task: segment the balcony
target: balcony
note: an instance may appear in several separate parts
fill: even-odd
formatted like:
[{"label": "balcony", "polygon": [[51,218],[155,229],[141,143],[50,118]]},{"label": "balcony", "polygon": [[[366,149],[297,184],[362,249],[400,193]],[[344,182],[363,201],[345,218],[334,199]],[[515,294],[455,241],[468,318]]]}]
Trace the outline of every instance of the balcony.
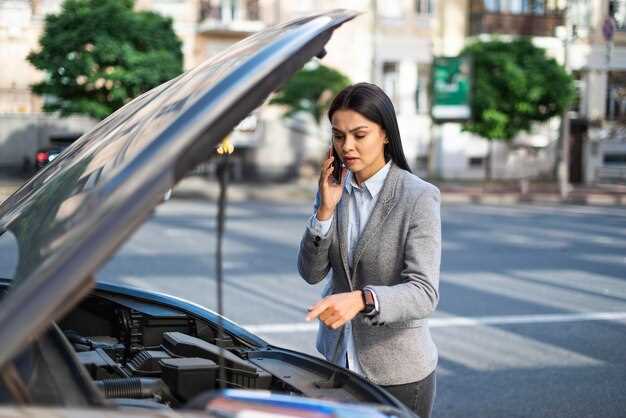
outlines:
[{"label": "balcony", "polygon": [[556,27],[564,24],[564,10],[558,7],[556,2],[547,2],[543,0],[528,0],[513,2],[503,2],[495,0],[470,0],[469,36],[484,34],[499,34],[525,36],[554,36]]},{"label": "balcony", "polygon": [[198,25],[198,32],[207,35],[247,36],[264,28],[265,24],[260,19],[260,15],[259,2],[254,0],[209,0],[201,3],[200,21]]},{"label": "balcony", "polygon": [[491,34],[502,34],[524,36],[544,36],[549,37],[554,35],[556,27],[564,24],[564,18],[562,14],[544,15],[501,13],[482,12],[484,13],[470,13],[470,35]]}]

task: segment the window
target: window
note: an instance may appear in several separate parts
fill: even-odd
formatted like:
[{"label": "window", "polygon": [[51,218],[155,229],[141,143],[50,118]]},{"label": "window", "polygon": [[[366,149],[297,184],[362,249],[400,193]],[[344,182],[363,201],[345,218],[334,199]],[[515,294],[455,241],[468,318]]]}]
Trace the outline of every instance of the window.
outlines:
[{"label": "window", "polygon": [[565,0],[484,0],[483,3],[485,11],[492,13],[529,14],[541,15],[550,14],[556,14],[562,12],[565,6]]},{"label": "window", "polygon": [[545,0],[534,0],[532,6],[532,13],[536,15],[541,15],[545,14],[546,10]]},{"label": "window", "polygon": [[418,64],[417,67],[416,86],[415,93],[415,108],[417,113],[427,113],[429,106],[429,96],[428,98],[429,90],[430,74],[431,70],[430,65],[426,64]]},{"label": "window", "polygon": [[618,165],[626,165],[626,154],[620,153],[612,153],[610,154],[604,154],[603,159],[603,163],[605,164]]},{"label": "window", "polygon": [[29,25],[31,14],[30,6],[25,2],[10,2],[0,2],[0,27],[6,28],[9,36],[12,37],[20,37],[24,36],[24,31]]},{"label": "window", "polygon": [[483,157],[469,157],[468,160],[468,164],[470,168],[482,168],[484,163],[485,158]]},{"label": "window", "polygon": [[397,62],[384,62],[382,70],[382,88],[388,95],[391,99],[396,107],[398,103],[398,95],[399,71]]},{"label": "window", "polygon": [[608,14],[614,19],[617,29],[621,31],[626,31],[626,0],[609,0],[609,9]]},{"label": "window", "polygon": [[510,0],[509,3],[509,9],[508,11],[513,14],[521,14],[523,11],[523,1],[521,0]]},{"label": "window", "polygon": [[565,10],[565,2],[562,0],[545,0],[546,9],[546,13],[549,14],[557,14]]},{"label": "window", "polygon": [[294,2],[293,1],[293,5],[290,7],[293,7],[293,11],[298,14],[309,13],[316,9],[314,2],[311,0],[299,0]]},{"label": "window", "polygon": [[421,108],[420,103],[420,99],[421,81],[419,78],[419,73],[418,75],[415,93],[415,108],[417,113],[419,113]]},{"label": "window", "polygon": [[260,18],[260,12],[259,1],[257,0],[245,0],[246,16],[247,20],[259,20]]},{"label": "window", "polygon": [[581,112],[581,100],[584,95],[585,89],[585,84],[582,73],[581,71],[572,71],[572,77],[573,75],[576,91],[576,95],[574,101],[569,109],[577,112]]},{"label": "window", "polygon": [[484,0],[484,7],[486,11],[491,12],[498,12],[500,9],[500,1],[498,0]]},{"label": "window", "polygon": [[591,21],[591,13],[592,9],[590,0],[570,0],[568,7],[568,18],[572,24],[577,28],[589,28]]},{"label": "window", "polygon": [[221,20],[225,22],[230,22],[236,20],[238,12],[237,1],[235,0],[222,0],[220,6]]},{"label": "window", "polygon": [[259,0],[203,0],[200,5],[200,9],[201,19],[203,20],[207,18],[220,21],[225,23],[229,23],[238,20],[259,20],[260,16]]},{"label": "window", "polygon": [[381,17],[390,18],[401,18],[403,14],[402,7],[402,2],[397,0],[377,0],[377,12]]},{"label": "window", "polygon": [[417,13],[417,14],[426,15],[432,15],[434,10],[434,4],[435,0],[415,0],[415,9]]},{"label": "window", "polygon": [[429,156],[427,155],[419,155],[417,159],[417,170],[427,171],[429,164]]},{"label": "window", "polygon": [[606,119],[614,121],[626,121],[626,72],[620,71],[613,71],[608,74],[607,91]]}]

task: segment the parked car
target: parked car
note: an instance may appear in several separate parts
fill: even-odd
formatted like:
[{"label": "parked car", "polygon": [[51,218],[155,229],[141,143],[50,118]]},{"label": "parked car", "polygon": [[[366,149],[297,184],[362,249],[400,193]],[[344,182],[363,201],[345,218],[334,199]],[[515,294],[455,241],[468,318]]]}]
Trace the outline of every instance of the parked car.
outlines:
[{"label": "parked car", "polygon": [[50,138],[50,145],[36,151],[34,162],[35,170],[39,170],[55,159],[67,148],[81,136],[79,135],[64,135],[62,136],[55,136]]},{"label": "parked car", "polygon": [[[358,375],[313,356],[276,347],[207,308],[164,294],[118,285],[95,283],[98,270],[150,215],[168,191],[212,149],[238,123],[312,57],[320,54],[335,29],[357,15],[353,12],[339,10],[299,19],[255,34],[194,69],[138,97],[85,134],[0,205],[0,289],[0,416],[45,416],[53,412],[65,415],[59,408],[82,408],[81,416],[163,416],[165,409],[192,408],[179,416],[234,416],[243,411],[281,416],[415,416],[390,394]],[[12,404],[22,405],[18,410],[7,407]],[[223,321],[224,335],[218,332]],[[216,392],[223,385],[230,389]]]}]

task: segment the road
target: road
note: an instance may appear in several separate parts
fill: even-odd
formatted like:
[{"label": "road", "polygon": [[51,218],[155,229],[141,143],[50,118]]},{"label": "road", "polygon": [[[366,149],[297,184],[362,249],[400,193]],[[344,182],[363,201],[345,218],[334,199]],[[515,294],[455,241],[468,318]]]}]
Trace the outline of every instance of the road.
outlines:
[{"label": "road", "polygon": [[[626,212],[621,208],[582,206],[496,206],[445,204],[442,213],[444,242],[439,306],[431,324],[440,356],[435,417],[483,418],[546,417],[626,417]],[[226,315],[274,344],[314,354],[315,324],[304,322],[305,308],[317,300],[321,285],[311,287],[298,277],[296,266],[297,248],[310,207],[307,203],[231,203],[227,211],[224,294]],[[215,203],[175,198],[158,208],[156,214],[103,270],[98,280],[119,282],[170,293],[215,309],[217,305],[214,278],[215,230]]]}]

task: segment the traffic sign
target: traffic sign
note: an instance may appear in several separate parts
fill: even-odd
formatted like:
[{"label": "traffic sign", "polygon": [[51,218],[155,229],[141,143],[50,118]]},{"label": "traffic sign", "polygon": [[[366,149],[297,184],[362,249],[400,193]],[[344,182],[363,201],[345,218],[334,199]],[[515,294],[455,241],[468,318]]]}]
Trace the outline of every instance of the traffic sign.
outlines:
[{"label": "traffic sign", "polygon": [[616,28],[616,26],[614,18],[610,16],[607,16],[604,21],[602,28],[603,35],[605,40],[608,42],[612,41]]}]

